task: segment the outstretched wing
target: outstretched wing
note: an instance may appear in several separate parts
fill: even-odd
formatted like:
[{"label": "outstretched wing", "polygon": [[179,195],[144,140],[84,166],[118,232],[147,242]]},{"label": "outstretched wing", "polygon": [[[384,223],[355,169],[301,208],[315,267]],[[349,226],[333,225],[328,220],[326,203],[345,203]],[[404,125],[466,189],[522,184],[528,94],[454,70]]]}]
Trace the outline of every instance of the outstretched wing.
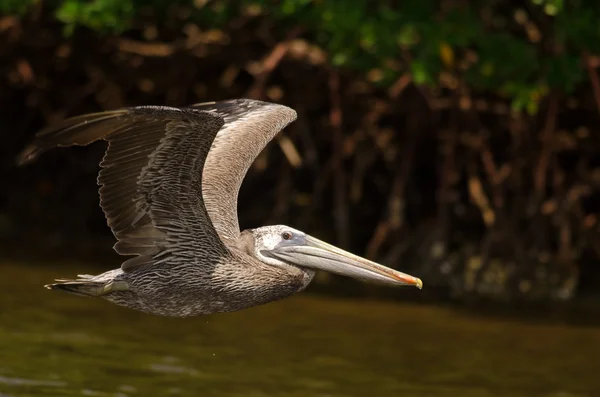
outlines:
[{"label": "outstretched wing", "polygon": [[108,148],[102,161],[98,181],[100,188],[100,203],[109,225],[118,241],[114,249],[120,254],[137,256],[124,262],[121,268],[126,272],[145,264],[166,261],[176,256],[191,263],[216,261],[230,253],[212,225],[203,202],[202,181],[204,164],[212,142],[224,123],[223,117],[217,114],[193,109],[181,109],[165,107],[135,107],[74,117],[39,133],[33,143],[22,152],[20,159],[22,163],[30,161],[46,150],[59,146],[85,145],[100,139],[108,140]]},{"label": "outstretched wing", "polygon": [[225,124],[216,136],[206,161],[203,179],[203,193],[206,207],[213,224],[219,235],[225,241],[238,238],[240,232],[237,211],[237,203],[239,190],[248,169],[259,154],[264,148],[283,128],[296,119],[297,115],[293,109],[282,105],[247,99],[230,100],[193,105],[192,108],[217,114],[224,118]]}]

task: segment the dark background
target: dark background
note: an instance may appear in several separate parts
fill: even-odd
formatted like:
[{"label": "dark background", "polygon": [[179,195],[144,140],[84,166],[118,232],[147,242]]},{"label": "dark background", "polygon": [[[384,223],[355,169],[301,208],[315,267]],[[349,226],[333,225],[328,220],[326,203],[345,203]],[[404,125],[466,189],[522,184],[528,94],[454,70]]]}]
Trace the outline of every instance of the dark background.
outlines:
[{"label": "dark background", "polygon": [[[50,151],[32,165],[18,169],[14,164],[16,155],[40,128],[68,116],[125,106],[157,104],[176,106],[228,98],[249,97],[287,104],[298,112],[298,118],[259,156],[242,186],[239,207],[242,228],[281,223],[298,228],[356,253],[424,279],[423,296],[451,301],[544,302],[570,301],[574,298],[596,298],[600,280],[600,238],[597,214],[600,208],[600,139],[598,127],[600,92],[596,68],[598,4],[584,1],[563,9],[562,2],[542,1],[540,6],[528,1],[467,2],[455,1],[387,2],[319,2],[269,1],[199,2],[124,1],[125,9],[105,2],[51,1],[41,3],[0,1],[0,249],[1,257],[24,264],[66,258],[97,262],[99,272],[120,262],[111,251],[113,242],[98,203],[95,181],[104,145]],[[322,274],[315,287],[344,293],[397,294]]]}]

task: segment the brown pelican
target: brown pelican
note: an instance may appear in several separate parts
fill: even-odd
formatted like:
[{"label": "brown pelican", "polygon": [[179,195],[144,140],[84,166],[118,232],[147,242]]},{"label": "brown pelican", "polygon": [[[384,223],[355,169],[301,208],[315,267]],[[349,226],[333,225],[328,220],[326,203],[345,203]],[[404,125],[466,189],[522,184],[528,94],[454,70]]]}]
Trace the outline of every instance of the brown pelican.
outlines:
[{"label": "brown pelican", "polygon": [[286,106],[247,99],[239,99],[193,105],[185,108],[150,106],[134,107],[72,117],[40,132],[18,158],[21,164],[31,161],[43,152],[54,147],[85,145],[101,139],[109,142],[98,177],[100,204],[117,241],[114,248],[118,254],[133,256],[116,269],[97,275],[79,275],[75,280],[60,280],[45,287],[85,296],[101,297],[113,303],[152,314],[181,317],[239,310],[284,298],[302,290],[308,285],[318,269],[367,281],[422,287],[421,280],[354,255],[287,226],[279,225],[240,231],[237,214],[238,191],[249,166],[266,145],[279,131],[296,119],[296,112]]}]

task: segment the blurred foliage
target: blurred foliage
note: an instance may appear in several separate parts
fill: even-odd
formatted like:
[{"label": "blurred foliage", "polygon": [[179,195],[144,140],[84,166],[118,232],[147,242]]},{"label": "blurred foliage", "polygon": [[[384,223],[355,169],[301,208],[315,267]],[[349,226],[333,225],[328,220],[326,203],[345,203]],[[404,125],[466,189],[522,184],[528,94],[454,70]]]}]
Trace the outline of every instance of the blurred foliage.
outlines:
[{"label": "blurred foliage", "polygon": [[424,278],[429,288],[456,297],[475,295],[497,298],[569,299],[581,291],[598,291],[600,277],[600,138],[598,114],[600,107],[600,39],[600,2],[552,0],[439,0],[373,1],[143,0],[0,0],[0,108],[0,179],[0,245],[19,247],[24,241],[56,256],[57,250],[85,255],[113,244],[97,202],[96,174],[103,146],[48,153],[37,165],[14,171],[8,167],[29,138],[42,127],[68,116],[133,105],[160,104],[175,106],[233,97],[248,97],[284,103],[299,111],[298,121],[285,130],[289,138],[267,148],[250,171],[240,195],[240,224],[250,226],[283,223],[311,232],[352,251]]},{"label": "blurred foliage", "polygon": [[254,0],[221,1],[217,0],[0,0],[0,12],[22,14],[39,6],[52,13],[65,25],[65,33],[71,35],[79,25],[103,34],[120,34],[135,26],[146,15],[149,8],[155,10],[157,19],[168,6],[180,6],[179,19],[182,26],[188,22],[219,27],[242,15],[270,18],[277,26],[289,28],[296,26],[303,28],[306,36],[326,51],[332,65],[363,71],[374,84],[387,86],[404,74],[409,73],[417,84],[445,88],[440,76],[451,74],[452,78],[446,81],[452,88],[463,84],[475,92],[494,93],[511,100],[514,110],[536,113],[541,100],[554,88],[570,94],[586,77],[582,63],[582,51],[600,52],[600,4],[595,0],[574,0],[566,3],[562,0],[525,0],[519,8],[509,1],[463,1],[407,0],[403,2],[359,0]]}]

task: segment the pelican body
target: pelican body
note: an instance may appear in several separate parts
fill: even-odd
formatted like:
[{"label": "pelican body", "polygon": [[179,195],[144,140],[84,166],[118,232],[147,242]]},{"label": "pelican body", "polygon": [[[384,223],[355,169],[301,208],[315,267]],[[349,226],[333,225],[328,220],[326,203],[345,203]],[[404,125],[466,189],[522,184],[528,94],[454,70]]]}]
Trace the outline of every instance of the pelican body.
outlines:
[{"label": "pelican body", "polygon": [[74,280],[60,280],[45,287],[84,296],[100,297],[119,305],[155,315],[183,317],[234,311],[285,298],[304,289],[313,278],[318,269],[367,281],[422,287],[421,280],[351,254],[288,226],[278,225],[240,231],[237,213],[237,197],[243,178],[253,161],[273,137],[296,118],[296,112],[286,106],[247,99],[237,99],[193,105],[185,108],[154,106],[134,107],[72,117],[40,132],[19,157],[20,164],[28,163],[50,148],[89,144],[101,139],[109,142],[98,177],[100,204],[117,242],[113,248],[118,254],[132,257],[123,262],[119,268],[97,275],[80,275]]}]

